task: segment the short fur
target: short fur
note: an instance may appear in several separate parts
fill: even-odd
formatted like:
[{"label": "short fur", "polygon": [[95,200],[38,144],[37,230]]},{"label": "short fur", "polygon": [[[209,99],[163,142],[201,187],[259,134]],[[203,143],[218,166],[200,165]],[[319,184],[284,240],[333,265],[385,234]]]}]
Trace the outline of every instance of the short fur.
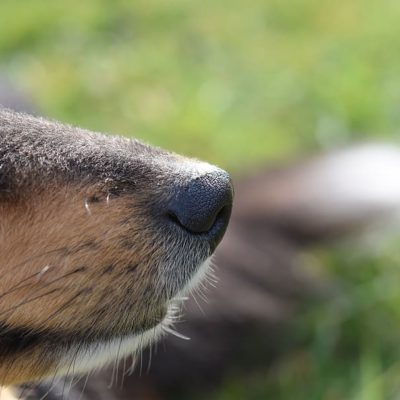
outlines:
[{"label": "short fur", "polygon": [[75,365],[79,358],[83,364],[99,350],[107,352],[114,345],[114,357],[124,355],[160,334],[172,317],[176,299],[195,275],[202,274],[201,266],[206,265],[213,250],[204,234],[192,235],[168,221],[165,215],[165,205],[179,188],[184,187],[190,180],[216,170],[213,166],[184,158],[133,140],[106,136],[0,108],[0,251],[2,256],[0,266],[0,385],[36,380],[59,373],[81,372],[93,366]]}]

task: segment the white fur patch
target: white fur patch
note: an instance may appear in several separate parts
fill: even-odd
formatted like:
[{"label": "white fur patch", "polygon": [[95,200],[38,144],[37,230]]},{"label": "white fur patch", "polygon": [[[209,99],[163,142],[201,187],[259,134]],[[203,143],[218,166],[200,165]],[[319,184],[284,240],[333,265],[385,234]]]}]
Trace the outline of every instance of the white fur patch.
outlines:
[{"label": "white fur patch", "polygon": [[158,324],[156,327],[147,331],[142,334],[128,336],[114,339],[110,341],[95,342],[86,346],[77,346],[69,350],[68,354],[60,361],[56,374],[59,375],[71,375],[82,374],[102,367],[117,359],[121,359],[133,354],[140,349],[146,346],[150,343],[158,339],[163,334],[162,324]]}]

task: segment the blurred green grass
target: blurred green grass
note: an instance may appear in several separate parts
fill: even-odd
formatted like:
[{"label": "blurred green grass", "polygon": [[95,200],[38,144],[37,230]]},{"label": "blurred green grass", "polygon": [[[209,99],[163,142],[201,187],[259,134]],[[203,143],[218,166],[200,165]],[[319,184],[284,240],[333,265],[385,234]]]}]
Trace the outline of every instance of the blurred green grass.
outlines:
[{"label": "blurred green grass", "polygon": [[[0,73],[19,83],[38,105],[42,114],[91,129],[134,136],[169,149],[211,161],[237,173],[301,154],[365,139],[383,139],[397,142],[400,118],[400,2],[393,0],[334,0],[330,2],[311,0],[229,1],[149,0],[79,1],[3,0],[0,4]],[[270,370],[254,372],[244,376],[231,376],[213,398],[217,400],[237,399],[334,400],[376,400],[400,398],[400,293],[397,288],[400,274],[396,243],[390,243],[376,254],[365,254],[353,248],[332,249],[319,255],[332,279],[340,281],[342,288],[341,296],[306,309],[294,322],[289,338],[298,346]]]},{"label": "blurred green grass", "polygon": [[0,68],[21,84],[41,107],[41,111],[53,117],[93,129],[136,136],[158,145],[215,162],[233,170],[247,169],[264,160],[275,161],[302,152],[364,138],[396,138],[400,117],[398,106],[400,98],[400,24],[400,4],[393,0],[374,1],[370,0],[321,2],[315,0],[253,1],[249,3],[242,0],[202,1],[176,0],[125,1],[82,1],[56,2],[33,0],[2,0],[0,7]]}]

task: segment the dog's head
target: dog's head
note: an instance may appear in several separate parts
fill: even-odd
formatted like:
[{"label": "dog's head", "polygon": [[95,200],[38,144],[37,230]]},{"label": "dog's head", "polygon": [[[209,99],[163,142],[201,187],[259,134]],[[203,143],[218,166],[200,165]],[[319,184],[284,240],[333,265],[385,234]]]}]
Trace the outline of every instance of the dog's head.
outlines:
[{"label": "dog's head", "polygon": [[226,229],[232,206],[232,188],[229,176],[224,171],[208,164],[184,158],[133,140],[106,136],[8,111],[2,110],[0,114],[0,320],[0,385],[35,380],[51,375],[83,372],[102,364],[110,358],[121,357],[138,349],[159,335],[172,319],[177,300],[191,285],[205,275],[210,258]]}]

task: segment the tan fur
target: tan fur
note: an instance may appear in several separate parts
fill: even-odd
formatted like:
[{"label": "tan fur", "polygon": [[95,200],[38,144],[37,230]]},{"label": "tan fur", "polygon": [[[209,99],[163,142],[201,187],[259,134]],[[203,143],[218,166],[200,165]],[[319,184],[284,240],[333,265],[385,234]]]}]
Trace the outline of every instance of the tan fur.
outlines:
[{"label": "tan fur", "polygon": [[[144,243],[151,235],[145,228],[149,223],[142,217],[134,218],[135,199],[131,196],[113,198],[95,188],[66,187],[52,187],[46,192],[34,193],[13,203],[9,202],[1,206],[0,239],[0,253],[2,257],[0,264],[0,318],[12,326],[27,326],[35,330],[64,329],[66,333],[90,329],[103,330],[116,329],[123,331],[126,318],[147,324],[144,312],[153,314],[154,325],[164,317],[165,310],[157,296],[152,260],[162,257],[163,248],[154,248],[154,242]],[[11,363],[0,363],[0,376],[4,377],[2,385],[44,377],[54,366],[55,360],[43,358],[40,350],[23,352]],[[136,303],[142,301],[145,292],[149,307],[143,311],[143,305]],[[141,252],[136,250],[139,240]],[[89,201],[96,195],[96,202]],[[135,229],[140,233],[135,236]]]}]

